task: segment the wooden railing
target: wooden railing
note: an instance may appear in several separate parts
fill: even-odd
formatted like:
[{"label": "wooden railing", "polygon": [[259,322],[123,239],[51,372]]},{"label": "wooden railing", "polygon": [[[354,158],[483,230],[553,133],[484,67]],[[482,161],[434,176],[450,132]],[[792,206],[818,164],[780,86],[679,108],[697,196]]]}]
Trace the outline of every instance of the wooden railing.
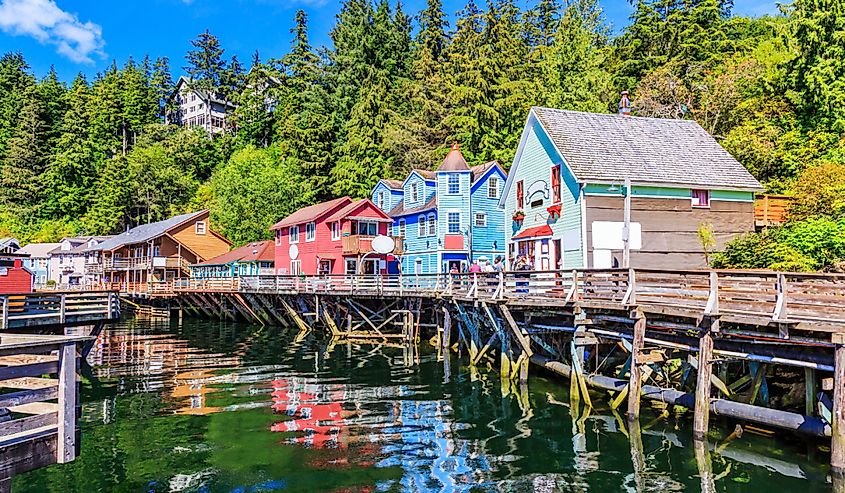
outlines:
[{"label": "wooden railing", "polygon": [[[373,252],[372,245],[373,236],[357,235],[350,236],[344,236],[342,239],[342,251],[344,255],[353,254],[357,255],[371,253]],[[392,237],[395,245],[394,251],[391,254],[400,255],[403,253],[404,239],[401,237]]]},{"label": "wooden railing", "polygon": [[755,219],[755,225],[758,227],[776,226],[784,223],[790,207],[794,199],[791,197],[783,195],[761,195],[756,198],[754,211]]},{"label": "wooden railing", "polygon": [[64,324],[76,324],[115,319],[119,317],[119,301],[117,293],[112,291],[91,291],[89,292],[41,292],[17,294],[6,294],[0,295],[0,329],[5,330],[43,325]]},{"label": "wooden railing", "polygon": [[70,462],[76,457],[78,449],[76,427],[77,423],[78,389],[77,370],[80,344],[94,338],[77,336],[3,334],[0,338],[0,388],[4,389],[0,397],[0,409],[6,409],[11,412],[11,419],[0,423],[0,455],[5,458],[0,467],[0,480],[49,464]]},{"label": "wooden railing", "polygon": [[143,257],[111,258],[105,260],[102,265],[105,270],[148,270],[152,268],[178,268],[187,270],[189,265],[188,261],[182,257],[177,256],[171,257],[158,256],[152,257],[147,256]]}]

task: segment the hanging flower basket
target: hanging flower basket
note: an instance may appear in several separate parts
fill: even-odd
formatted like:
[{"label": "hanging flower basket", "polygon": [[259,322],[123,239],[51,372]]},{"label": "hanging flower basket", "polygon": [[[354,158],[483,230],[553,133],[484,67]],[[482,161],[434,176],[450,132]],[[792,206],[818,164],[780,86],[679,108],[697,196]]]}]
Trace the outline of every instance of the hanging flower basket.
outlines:
[{"label": "hanging flower basket", "polygon": [[524,211],[519,210],[515,212],[514,213],[512,219],[516,222],[520,222],[524,221],[525,215]]},{"label": "hanging flower basket", "polygon": [[559,218],[560,218],[562,208],[561,204],[557,204],[550,206],[547,209],[548,214],[549,212],[550,218],[550,219],[555,220]]}]

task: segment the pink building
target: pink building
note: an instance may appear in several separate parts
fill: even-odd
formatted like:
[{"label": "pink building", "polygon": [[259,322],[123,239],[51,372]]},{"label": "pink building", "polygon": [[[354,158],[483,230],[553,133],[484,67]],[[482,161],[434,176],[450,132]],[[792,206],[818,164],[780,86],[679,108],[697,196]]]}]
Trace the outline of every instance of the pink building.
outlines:
[{"label": "pink building", "polygon": [[391,254],[379,254],[373,251],[372,241],[375,236],[387,236],[392,219],[368,199],[354,200],[347,196],[303,208],[286,217],[271,228],[275,234],[275,263],[276,273],[281,275],[348,274],[381,274],[395,271],[396,262],[394,256],[401,254],[402,241],[395,239],[396,250]]}]

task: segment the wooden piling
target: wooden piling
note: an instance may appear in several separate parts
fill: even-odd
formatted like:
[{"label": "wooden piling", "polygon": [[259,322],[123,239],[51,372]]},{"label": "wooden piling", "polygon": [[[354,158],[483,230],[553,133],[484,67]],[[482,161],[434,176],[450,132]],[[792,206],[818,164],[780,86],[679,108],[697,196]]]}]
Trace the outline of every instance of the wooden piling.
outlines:
[{"label": "wooden piling", "polygon": [[831,432],[831,470],[836,474],[841,475],[845,474],[845,390],[843,386],[845,382],[845,333],[834,333],[831,341],[835,344],[834,363],[834,388]]},{"label": "wooden piling", "polygon": [[815,415],[816,403],[816,373],[814,369],[810,368],[804,368],[805,380],[805,415],[810,416]]},{"label": "wooden piling", "polygon": [[642,379],[640,364],[640,356],[643,348],[646,328],[646,318],[641,309],[636,309],[634,316],[635,322],[633,332],[633,336],[631,356],[630,375],[628,389],[628,406],[627,415],[629,420],[634,420],[638,419],[640,411],[640,402]]},{"label": "wooden piling", "polygon": [[713,342],[712,333],[718,331],[718,318],[704,317],[701,326],[702,331],[699,340],[699,346],[697,380],[695,399],[695,409],[693,427],[693,434],[695,439],[704,439],[707,434],[709,423],[710,398],[712,367]]}]

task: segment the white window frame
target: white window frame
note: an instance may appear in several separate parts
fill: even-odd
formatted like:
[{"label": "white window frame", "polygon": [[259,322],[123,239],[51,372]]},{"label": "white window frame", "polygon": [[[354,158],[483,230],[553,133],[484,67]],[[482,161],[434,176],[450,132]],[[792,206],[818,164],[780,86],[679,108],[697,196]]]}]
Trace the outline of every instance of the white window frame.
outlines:
[{"label": "white window frame", "polygon": [[[361,236],[374,237],[379,235],[379,229],[377,221],[358,221],[357,228],[357,234]],[[371,235],[367,233],[361,233],[361,224],[366,224],[368,225],[367,229],[369,230],[370,228],[369,226],[375,224],[375,233]]]},{"label": "white window frame", "polygon": [[277,246],[281,246],[281,239],[282,235],[281,234],[281,230],[279,229],[280,230],[276,230],[275,239],[275,245]]},{"label": "white window frame", "polygon": [[301,261],[302,260],[299,259],[295,260],[291,260],[290,265],[290,275],[300,275],[302,272],[301,265]]},{"label": "white window frame", "polygon": [[427,236],[427,226],[426,217],[423,215],[419,215],[418,218],[418,237],[423,237]]},{"label": "white window frame", "polygon": [[378,195],[377,201],[378,203],[378,207],[383,210],[385,209],[385,191],[381,190]]},{"label": "white window frame", "polygon": [[[710,190],[702,189],[691,189],[691,203],[693,208],[710,208],[711,204],[711,195]],[[695,192],[702,192],[706,201],[704,204],[696,202]]]},{"label": "white window frame", "polygon": [[204,221],[196,221],[195,224],[195,234],[198,235],[206,235],[207,231],[206,222]]},{"label": "white window frame", "polygon": [[422,269],[423,262],[422,258],[416,258],[414,262],[414,274],[422,274],[423,268]]},{"label": "white window frame", "polygon": [[[447,230],[449,234],[461,234],[461,212],[447,212]],[[452,222],[453,216],[457,216],[457,231],[453,231],[453,220]]]},{"label": "white window frame", "polygon": [[413,204],[419,201],[419,183],[417,182],[412,182],[410,188],[410,192],[409,203]]},{"label": "white window frame", "polygon": [[406,220],[404,219],[399,219],[398,222],[397,228],[398,232],[397,236],[403,237],[403,239],[406,235]]},{"label": "white window frame", "polygon": [[300,229],[298,224],[294,226],[290,226],[288,232],[289,244],[294,244],[299,243],[299,237]]},{"label": "white window frame", "polygon": [[498,183],[499,181],[497,176],[491,176],[488,181],[488,198],[493,199],[499,199],[499,187]]},{"label": "white window frame", "polygon": [[429,213],[428,216],[428,235],[431,236],[436,236],[436,226],[437,222],[436,219],[436,215],[433,213]]},{"label": "white window frame", "polygon": [[336,241],[340,239],[341,235],[340,221],[335,221],[330,224],[331,233],[331,237],[332,241]]},{"label": "white window frame", "polygon": [[474,221],[473,223],[475,227],[487,227],[487,214],[483,212],[476,212],[474,215]]},{"label": "white window frame", "polygon": [[[450,195],[457,195],[461,193],[461,189],[460,176],[457,174],[449,174],[447,181],[447,193]],[[453,185],[457,187],[457,189],[453,191]]]},{"label": "white window frame", "polygon": [[316,240],[316,224],[314,221],[306,223],[306,227],[305,240],[307,242],[312,242]]}]

